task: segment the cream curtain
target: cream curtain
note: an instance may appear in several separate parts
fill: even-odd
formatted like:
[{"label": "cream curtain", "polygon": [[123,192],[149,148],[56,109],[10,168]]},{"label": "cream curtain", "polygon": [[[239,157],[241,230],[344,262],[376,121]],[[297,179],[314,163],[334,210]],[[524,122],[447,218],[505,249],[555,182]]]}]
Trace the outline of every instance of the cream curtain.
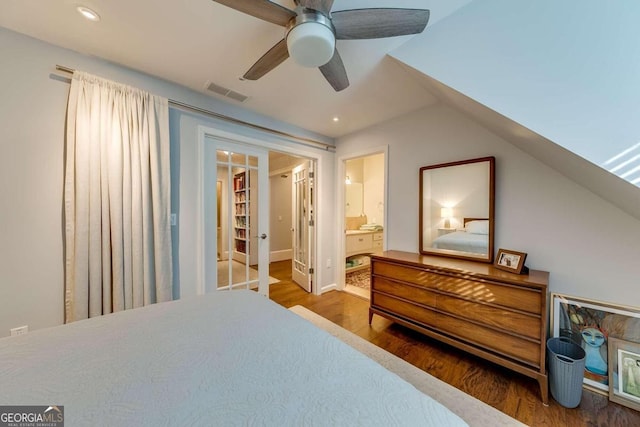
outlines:
[{"label": "cream curtain", "polygon": [[140,90],[93,76],[83,72],[75,72],[72,79],[67,114],[64,204],[65,208],[65,323],[172,299],[171,231],[170,226],[170,182],[168,101]]}]

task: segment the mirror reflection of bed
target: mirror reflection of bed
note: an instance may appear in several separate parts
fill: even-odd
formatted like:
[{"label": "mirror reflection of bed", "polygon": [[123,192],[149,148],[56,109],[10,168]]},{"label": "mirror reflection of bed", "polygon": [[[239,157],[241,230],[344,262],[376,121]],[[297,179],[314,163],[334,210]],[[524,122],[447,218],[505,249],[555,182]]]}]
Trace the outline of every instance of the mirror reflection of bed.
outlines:
[{"label": "mirror reflection of bed", "polygon": [[427,166],[420,168],[420,224],[419,231],[420,253],[427,255],[435,255],[474,260],[484,262],[491,262],[493,257],[494,201],[495,192],[494,167],[495,160],[492,156]]},{"label": "mirror reflection of bed", "polygon": [[439,229],[439,236],[433,240],[431,247],[435,249],[459,251],[468,253],[483,254],[488,253],[489,235],[489,222],[487,218],[463,218],[464,227],[460,229],[451,228]]}]

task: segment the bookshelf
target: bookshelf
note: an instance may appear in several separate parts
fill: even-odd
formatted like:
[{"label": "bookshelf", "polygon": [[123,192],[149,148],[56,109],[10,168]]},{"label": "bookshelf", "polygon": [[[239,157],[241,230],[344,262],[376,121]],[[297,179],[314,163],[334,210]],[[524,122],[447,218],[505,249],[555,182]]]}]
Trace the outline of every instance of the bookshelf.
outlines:
[{"label": "bookshelf", "polygon": [[233,259],[244,264],[255,265],[258,259],[258,244],[256,236],[256,231],[258,214],[257,209],[257,171],[251,170],[238,169],[233,175],[233,247]]},{"label": "bookshelf", "polygon": [[235,173],[233,178],[234,200],[234,259],[245,263],[247,251],[247,247],[249,224],[250,219],[249,214],[249,197],[248,176],[246,172]]}]

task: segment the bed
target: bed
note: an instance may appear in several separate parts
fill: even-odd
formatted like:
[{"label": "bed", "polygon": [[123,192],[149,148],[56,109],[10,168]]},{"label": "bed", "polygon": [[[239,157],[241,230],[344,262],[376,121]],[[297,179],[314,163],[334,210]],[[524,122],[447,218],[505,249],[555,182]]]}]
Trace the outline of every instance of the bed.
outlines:
[{"label": "bed", "polygon": [[488,219],[464,218],[465,229],[445,234],[434,239],[432,243],[432,248],[483,254],[488,253],[488,245],[489,223]]},{"label": "bed", "polygon": [[65,426],[85,425],[272,425],[461,426],[466,425],[459,417],[397,376],[341,341],[281,306],[252,291],[240,290],[219,292],[117,313],[47,329],[38,330],[25,335],[0,339],[0,405],[64,405]]}]

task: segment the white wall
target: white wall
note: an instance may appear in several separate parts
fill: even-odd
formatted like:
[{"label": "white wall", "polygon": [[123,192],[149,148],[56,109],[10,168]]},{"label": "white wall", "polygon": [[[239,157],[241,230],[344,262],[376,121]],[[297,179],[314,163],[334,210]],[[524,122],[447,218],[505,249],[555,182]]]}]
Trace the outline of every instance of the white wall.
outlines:
[{"label": "white wall", "polygon": [[[0,142],[2,149],[0,160],[0,196],[2,200],[0,211],[0,336],[9,335],[9,328],[27,324],[32,330],[63,323],[63,198],[64,124],[69,87],[67,76],[54,72],[57,64],[79,69],[146,90],[162,96],[287,132],[330,142],[325,138],[175,85],[104,61],[50,45],[0,28],[0,56],[3,60],[0,69]],[[172,185],[172,211],[179,214],[178,226],[172,229],[174,257],[175,297],[196,294],[198,154],[198,125],[204,125],[260,139],[268,147],[318,159],[317,195],[319,200],[317,228],[319,235],[335,234],[335,227],[328,212],[334,212],[334,153],[302,146],[281,138],[225,122],[171,109],[170,115]],[[322,239],[317,255],[323,266],[334,257],[335,242]],[[335,282],[333,268],[318,269],[317,282],[321,287],[330,287]]]},{"label": "white wall", "polygon": [[527,267],[550,271],[550,291],[640,307],[640,294],[637,290],[638,277],[637,263],[640,258],[640,222],[492,133],[455,110],[439,105],[400,117],[339,139],[337,157],[389,144],[389,178],[387,232],[388,248],[416,252],[418,248],[418,173],[421,166],[487,156],[496,156],[496,248],[505,248],[528,253]]},{"label": "white wall", "polygon": [[271,252],[284,251],[291,251],[292,247],[292,234],[291,230],[292,224],[292,174],[290,172],[283,174],[278,174],[270,177],[270,237],[271,235],[270,248]]}]

